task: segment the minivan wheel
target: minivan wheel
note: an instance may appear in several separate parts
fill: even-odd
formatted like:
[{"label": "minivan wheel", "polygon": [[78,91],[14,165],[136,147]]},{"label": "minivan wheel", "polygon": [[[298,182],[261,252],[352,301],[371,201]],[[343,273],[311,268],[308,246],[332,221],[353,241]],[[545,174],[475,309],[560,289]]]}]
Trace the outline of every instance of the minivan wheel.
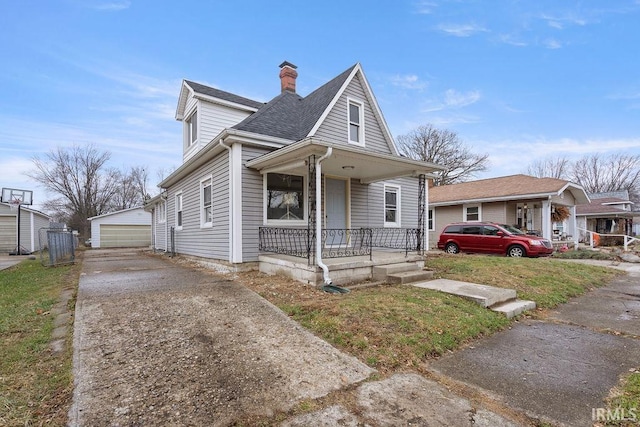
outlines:
[{"label": "minivan wheel", "polygon": [[457,244],[453,243],[448,243],[445,247],[445,251],[450,254],[456,254],[459,252],[459,248]]},{"label": "minivan wheel", "polygon": [[510,257],[522,257],[526,256],[526,252],[524,248],[523,247],[518,245],[513,245],[515,246],[512,246],[508,249],[507,254]]}]

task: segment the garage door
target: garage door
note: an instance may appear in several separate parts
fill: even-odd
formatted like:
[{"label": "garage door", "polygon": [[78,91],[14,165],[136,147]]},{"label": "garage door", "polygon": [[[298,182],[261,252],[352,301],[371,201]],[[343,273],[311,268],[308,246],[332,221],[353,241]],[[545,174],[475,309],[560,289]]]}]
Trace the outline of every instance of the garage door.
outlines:
[{"label": "garage door", "polygon": [[0,216],[0,253],[6,253],[14,251],[16,248],[17,237],[16,234],[16,216]]},{"label": "garage door", "polygon": [[104,248],[115,247],[140,247],[149,246],[151,243],[151,225],[123,225],[101,224],[100,227],[100,247]]}]

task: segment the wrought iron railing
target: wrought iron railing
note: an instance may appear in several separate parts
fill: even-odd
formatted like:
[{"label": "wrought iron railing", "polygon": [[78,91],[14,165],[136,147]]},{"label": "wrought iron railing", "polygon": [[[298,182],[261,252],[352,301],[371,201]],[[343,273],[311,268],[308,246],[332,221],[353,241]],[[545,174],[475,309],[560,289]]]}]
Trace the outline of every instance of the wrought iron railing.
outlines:
[{"label": "wrought iron railing", "polygon": [[[414,228],[365,228],[354,229],[322,229],[322,258],[332,258],[369,255],[371,259],[373,248],[404,250],[406,255],[411,251],[419,251],[423,249],[420,229]],[[259,227],[259,252],[268,252],[306,258],[311,262],[315,254],[315,231],[304,228],[270,227]]]}]

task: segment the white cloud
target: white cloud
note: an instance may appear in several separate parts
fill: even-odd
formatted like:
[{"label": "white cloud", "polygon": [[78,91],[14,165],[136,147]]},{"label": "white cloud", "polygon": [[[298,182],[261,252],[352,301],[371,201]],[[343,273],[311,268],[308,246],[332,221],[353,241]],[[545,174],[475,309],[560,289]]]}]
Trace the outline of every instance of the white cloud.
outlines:
[{"label": "white cloud", "polygon": [[528,43],[510,34],[501,34],[497,37],[499,42],[507,44],[518,47],[523,47],[528,46]]},{"label": "white cloud", "polygon": [[447,107],[457,108],[461,108],[475,103],[481,98],[480,92],[476,90],[465,93],[459,92],[453,89],[450,89],[445,92],[444,102]]},{"label": "white cloud", "polygon": [[410,74],[406,75],[398,75],[391,77],[391,83],[395,86],[402,87],[408,89],[414,89],[421,90],[427,88],[427,83],[420,80],[418,76],[414,74]]},{"label": "white cloud", "polygon": [[569,26],[584,26],[588,24],[588,22],[586,19],[572,15],[569,15],[560,17],[543,14],[540,18],[545,21],[549,27],[560,30],[562,30]]},{"label": "white cloud", "polygon": [[556,39],[550,38],[551,39],[546,39],[542,41],[543,46],[544,46],[549,49],[559,49],[563,47],[562,43]]},{"label": "white cloud", "polygon": [[127,9],[131,6],[131,2],[128,0],[119,0],[121,1],[101,2],[95,3],[89,6],[93,8],[93,9],[103,11],[118,11]]},{"label": "white cloud", "polygon": [[441,24],[436,27],[437,31],[438,30],[452,36],[459,37],[469,37],[480,32],[488,32],[488,30],[481,26],[474,24]]},{"label": "white cloud", "polygon": [[420,1],[416,3],[415,2],[414,8],[415,6],[415,13],[420,14],[429,14],[433,13],[435,8],[437,7],[437,3],[431,1],[423,0],[425,1]]}]

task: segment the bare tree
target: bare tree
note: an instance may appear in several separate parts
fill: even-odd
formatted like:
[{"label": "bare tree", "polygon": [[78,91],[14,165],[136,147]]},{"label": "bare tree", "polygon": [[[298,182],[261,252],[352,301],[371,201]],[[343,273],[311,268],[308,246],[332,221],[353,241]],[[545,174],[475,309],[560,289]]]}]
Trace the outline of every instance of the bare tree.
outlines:
[{"label": "bare tree", "polygon": [[560,157],[556,158],[548,157],[544,159],[535,161],[527,167],[527,174],[540,178],[547,177],[559,179],[567,179],[571,172],[571,162],[565,157]]},{"label": "bare tree", "polygon": [[59,147],[46,154],[44,158],[34,157],[33,161],[35,169],[26,173],[30,178],[43,185],[47,191],[56,195],[54,199],[46,202],[44,206],[50,208],[58,219],[64,221],[71,227],[78,230],[85,237],[89,236],[90,225],[87,218],[106,213],[112,198],[118,189],[118,183],[119,172],[113,169],[108,169],[105,164],[110,158],[110,152],[101,152],[93,145],[83,147],[74,146],[69,149]]},{"label": "bare tree", "polygon": [[476,154],[466,147],[455,132],[437,129],[432,124],[427,124],[397,138],[401,154],[414,159],[439,164],[447,168],[434,181],[434,185],[444,185],[467,181],[477,173],[486,170],[488,163],[488,154]]},{"label": "bare tree", "polygon": [[126,209],[138,206],[142,206],[146,200],[150,198],[148,191],[148,174],[145,168],[137,166],[131,168],[126,174],[122,173],[118,173],[118,187],[109,204],[109,209],[113,211]]},{"label": "bare tree", "polygon": [[640,155],[634,155],[619,153],[605,157],[599,154],[586,156],[574,162],[571,173],[571,179],[582,186],[587,193],[609,192],[623,190],[627,190],[631,200],[638,201],[640,198]]}]

